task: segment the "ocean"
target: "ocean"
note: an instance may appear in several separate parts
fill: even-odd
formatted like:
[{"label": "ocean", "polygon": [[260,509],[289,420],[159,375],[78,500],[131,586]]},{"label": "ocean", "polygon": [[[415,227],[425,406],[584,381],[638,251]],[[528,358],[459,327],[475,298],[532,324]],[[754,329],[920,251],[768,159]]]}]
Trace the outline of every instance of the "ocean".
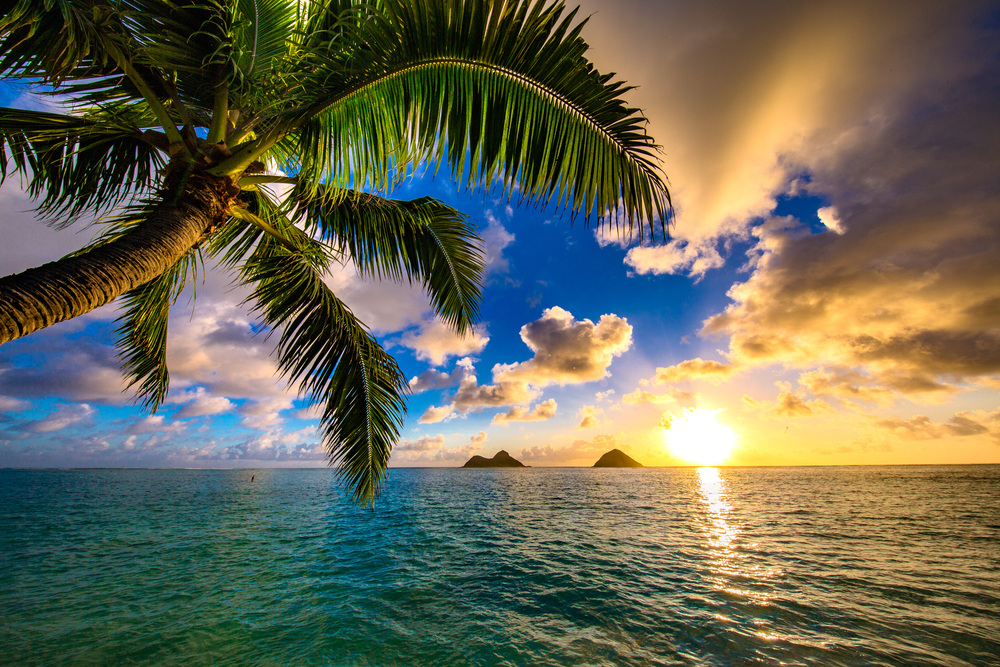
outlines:
[{"label": "ocean", "polygon": [[0,470],[0,664],[7,665],[705,665],[1000,665],[1000,466],[908,466],[900,467],[563,469],[393,469],[374,511],[352,506],[330,470]]}]

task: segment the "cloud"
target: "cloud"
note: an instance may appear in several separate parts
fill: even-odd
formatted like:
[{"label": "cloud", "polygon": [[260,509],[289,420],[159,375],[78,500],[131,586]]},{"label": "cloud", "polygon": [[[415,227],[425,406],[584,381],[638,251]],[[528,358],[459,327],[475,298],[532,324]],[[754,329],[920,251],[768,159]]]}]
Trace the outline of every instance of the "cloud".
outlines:
[{"label": "cloud", "polygon": [[[508,405],[526,405],[538,396],[539,391],[523,381],[505,382],[498,382],[492,385],[479,385],[474,374],[469,374],[461,382],[458,389],[453,397],[452,407],[463,414],[489,407],[500,407]],[[494,380],[496,375],[494,368]]]},{"label": "cloud", "polygon": [[6,413],[22,411],[30,407],[30,403],[19,399],[8,396],[0,396],[0,412]]},{"label": "cloud", "polygon": [[394,448],[390,460],[390,465],[396,466],[405,465],[426,465],[433,466],[448,465],[453,466],[464,463],[471,457],[472,453],[480,448],[479,444],[474,443],[452,448],[445,447],[446,438],[439,434],[435,436],[423,436],[415,440],[404,440]]},{"label": "cloud", "polygon": [[393,451],[406,452],[423,452],[440,449],[444,446],[446,439],[441,433],[435,436],[426,435],[414,440],[401,440],[394,446]]},{"label": "cloud", "polygon": [[838,234],[843,234],[844,232],[835,207],[822,207],[817,210],[817,217],[822,224],[830,230]]},{"label": "cloud", "polygon": [[[623,395],[620,401],[620,405],[633,405],[652,404],[656,405],[676,402],[683,403],[689,403],[697,399],[698,395],[693,392],[681,391],[672,386],[666,394],[655,394],[639,388],[628,394]],[[658,371],[665,371],[669,369],[658,369]]]},{"label": "cloud", "polygon": [[[718,238],[744,238],[753,219],[768,215],[801,173],[814,173],[841,155],[870,128],[892,123],[918,96],[933,103],[961,100],[946,89],[947,81],[969,72],[971,64],[996,42],[974,32],[977,15],[991,7],[985,2],[940,3],[929,0],[910,2],[903,17],[894,2],[848,3],[836,0],[797,3],[775,0],[749,4],[735,0],[619,3],[611,0],[582,0],[582,14],[601,16],[600,28],[585,33],[601,71],[615,71],[626,80],[643,82],[628,98],[650,118],[650,133],[665,146],[664,168],[670,179],[679,222],[673,232],[679,243],[667,247],[633,248],[626,257],[635,272],[700,274],[718,263]],[[876,175],[859,165],[857,183]],[[968,132],[978,133],[983,125],[968,124]],[[650,44],[657,45],[655,58],[649,55]],[[838,200],[829,205],[843,212]]]},{"label": "cloud", "polygon": [[174,435],[184,431],[187,426],[181,422],[167,422],[164,415],[159,414],[157,415],[150,415],[134,421],[127,426],[124,431],[127,435],[132,436],[148,434],[170,435]]},{"label": "cloud", "polygon": [[[785,152],[781,169],[808,175],[786,190],[825,199],[815,215],[826,231],[813,231],[808,220],[772,217],[752,230],[748,278],[730,288],[731,305],[705,321],[702,335],[729,337],[728,363],[738,367],[764,367],[777,364],[806,371],[802,381],[839,400],[887,404],[904,395],[929,402],[946,400],[963,386],[1000,373],[1000,237],[1000,173],[994,167],[1000,149],[1000,131],[993,119],[1000,102],[1000,59],[984,33],[968,32],[977,3],[956,5],[952,16],[933,3],[915,3],[907,17],[884,33],[858,33],[860,18],[889,12],[889,5],[875,3],[835,18],[828,35],[855,36],[855,41],[821,39],[813,55],[791,49],[806,61],[820,64],[815,55],[836,51],[841,62],[882,62],[880,67],[832,70],[826,65],[812,73],[814,86],[846,92],[846,99],[833,101],[821,90],[812,113],[790,115],[802,131],[800,145]],[[815,10],[802,10],[801,35],[811,34]],[[856,90],[845,87],[846,77],[858,77]],[[830,109],[819,108],[821,99],[833,103]]]},{"label": "cloud", "polygon": [[124,404],[130,400],[115,351],[111,346],[102,344],[90,336],[68,338],[66,334],[86,326],[84,322],[70,321],[49,327],[30,336],[7,343],[0,349],[0,394],[15,398],[32,398],[55,397],[68,400],[108,404]]},{"label": "cloud", "polygon": [[479,431],[478,434],[471,436],[471,444],[480,447],[488,440],[488,434],[484,431]]},{"label": "cloud", "polygon": [[553,398],[540,403],[530,410],[517,406],[513,406],[506,412],[496,414],[491,423],[499,425],[505,425],[510,422],[518,421],[523,422],[548,420],[555,416],[557,408],[557,403]]},{"label": "cloud", "polygon": [[428,407],[418,420],[418,424],[428,424],[441,422],[455,414],[454,406],[450,405],[440,406],[441,407],[433,406]]},{"label": "cloud", "polygon": [[603,409],[593,406],[583,405],[578,412],[578,416],[581,420],[576,429],[586,429],[595,428],[599,425],[598,417],[604,414]]},{"label": "cloud", "polygon": [[503,250],[515,241],[515,236],[506,230],[503,225],[495,216],[492,211],[487,210],[485,216],[488,222],[488,226],[480,235],[484,244],[484,262],[486,274],[509,273],[509,260],[503,256]]},{"label": "cloud", "polygon": [[454,329],[439,319],[435,317],[433,320],[422,322],[418,331],[405,333],[399,340],[400,344],[415,351],[415,358],[429,362],[435,366],[441,366],[451,357],[479,354],[490,341],[485,326],[477,326],[465,336],[460,336],[455,333]]},{"label": "cloud", "polygon": [[401,331],[408,327],[423,322],[431,311],[430,303],[421,285],[417,283],[382,281],[362,278],[353,263],[349,262],[339,268],[334,268],[324,281],[340,299],[344,301],[358,318],[376,334],[381,334]]},{"label": "cloud", "polygon": [[85,246],[91,239],[92,230],[87,229],[83,223],[61,229],[46,224],[31,211],[36,204],[19,185],[15,176],[5,181],[0,189],[0,208],[3,212],[4,243],[0,245],[0,275],[6,276],[56,260]]},{"label": "cloud", "polygon": [[80,404],[61,405],[55,410],[39,420],[31,421],[24,425],[24,430],[30,433],[45,434],[63,430],[71,426],[91,421],[95,411],[92,407],[84,403]]},{"label": "cloud", "polygon": [[634,269],[635,273],[656,275],[671,274],[686,274],[696,277],[700,277],[710,270],[724,266],[726,260],[710,242],[695,243],[679,240],[667,245],[646,245],[630,248],[625,256],[624,263]]},{"label": "cloud", "polygon": [[450,374],[437,371],[434,369],[428,369],[419,375],[411,378],[408,384],[411,391],[414,395],[426,391],[447,388],[454,385],[457,380]]},{"label": "cloud", "polygon": [[[520,331],[521,338],[534,353],[530,360],[508,364],[496,364],[492,370],[493,385],[479,385],[471,360],[463,359],[451,377],[452,381],[460,376],[459,385],[449,405],[428,408],[420,419],[420,423],[436,423],[457,414],[463,415],[489,407],[526,406],[538,396],[541,389],[552,384],[575,384],[598,380],[608,376],[608,369],[614,357],[621,355],[631,346],[632,328],[625,319],[612,314],[603,314],[596,325],[589,319],[578,321],[567,311],[557,306],[545,310],[539,319],[523,326]],[[442,376],[426,376],[425,382],[443,382]],[[509,413],[516,416],[523,414],[516,410]],[[500,415],[498,423],[508,419]],[[418,376],[416,386],[422,385]]]},{"label": "cloud", "polygon": [[604,434],[595,436],[592,440],[575,440],[569,445],[561,447],[555,447],[551,445],[526,447],[521,449],[519,455],[515,457],[523,462],[529,462],[533,465],[579,465],[592,466],[601,455],[612,449],[625,449],[615,435]]},{"label": "cloud", "polygon": [[868,420],[876,429],[906,440],[933,440],[951,436],[956,437],[965,437],[989,434],[996,442],[1000,443],[1000,410],[989,413],[982,411],[961,411],[954,414],[947,423],[941,424],[933,421],[925,415],[918,415],[908,419],[893,416],[882,418],[873,417]]},{"label": "cloud", "polygon": [[[420,418],[420,423],[434,423],[451,417],[456,414],[465,414],[488,407],[500,407],[513,404],[527,405],[538,395],[538,391],[521,382],[504,382],[493,385],[479,385],[476,376],[476,371],[470,358],[461,359],[448,377],[447,385],[458,383],[458,388],[453,396],[450,404],[440,407],[430,406]],[[410,382],[412,388],[428,387],[431,383],[445,384],[444,374],[429,375],[425,372]]]},{"label": "cloud", "polygon": [[239,406],[237,410],[244,418],[241,422],[242,426],[273,432],[274,428],[284,423],[284,418],[280,413],[293,407],[293,396],[288,393],[271,397],[246,402]]},{"label": "cloud", "polygon": [[176,413],[175,417],[180,419],[218,414],[231,410],[236,405],[226,397],[209,395],[203,387],[199,387],[193,392],[188,392],[168,398],[168,403],[183,403],[182,407]]},{"label": "cloud", "polygon": [[558,307],[544,310],[541,318],[522,327],[521,338],[535,354],[531,360],[494,367],[494,380],[501,382],[519,382],[541,387],[551,384],[569,384],[599,380],[608,376],[608,369],[613,358],[624,353],[632,344],[632,328],[625,319],[612,314],[602,315],[596,325],[588,319],[577,321],[570,312]]},{"label": "cloud", "polygon": [[799,384],[812,393],[819,396],[828,396],[847,401],[859,401],[883,405],[890,405],[893,401],[893,391],[885,387],[873,386],[874,379],[856,370],[841,368],[835,368],[831,370],[822,368],[804,373],[799,376]]},{"label": "cloud", "polygon": [[735,365],[711,360],[704,360],[700,358],[695,358],[670,367],[662,368],[657,368],[653,381],[658,384],[673,383],[694,380],[708,380],[716,384],[726,379],[738,370]]},{"label": "cloud", "polygon": [[[287,445],[294,445],[308,441],[315,441],[318,430],[316,426],[307,426],[295,431],[282,433],[279,438],[281,443]],[[324,455],[326,453],[322,446],[317,444],[316,446],[323,450]]]},{"label": "cloud", "polygon": [[820,400],[806,401],[802,397],[788,391],[779,394],[775,405],[772,411],[777,415],[785,417],[808,417],[826,413],[833,412],[833,408],[827,402]]}]

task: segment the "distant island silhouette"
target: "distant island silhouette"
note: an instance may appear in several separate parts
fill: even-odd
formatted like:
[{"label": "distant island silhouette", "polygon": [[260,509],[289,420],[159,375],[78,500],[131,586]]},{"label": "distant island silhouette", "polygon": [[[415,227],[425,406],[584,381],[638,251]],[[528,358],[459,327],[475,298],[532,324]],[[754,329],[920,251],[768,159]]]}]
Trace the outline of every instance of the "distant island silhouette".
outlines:
[{"label": "distant island silhouette", "polygon": [[463,468],[480,468],[527,467],[519,461],[510,456],[505,450],[500,450],[494,457],[490,459],[477,455],[473,456],[464,464]]},{"label": "distant island silhouette", "polygon": [[644,467],[643,465],[630,457],[618,449],[614,449],[601,456],[599,460],[595,463],[593,467]]}]

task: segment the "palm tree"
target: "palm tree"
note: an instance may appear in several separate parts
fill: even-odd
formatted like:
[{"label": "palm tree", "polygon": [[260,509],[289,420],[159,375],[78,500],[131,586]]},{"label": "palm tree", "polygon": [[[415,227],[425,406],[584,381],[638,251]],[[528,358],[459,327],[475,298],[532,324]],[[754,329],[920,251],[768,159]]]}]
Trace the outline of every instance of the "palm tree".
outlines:
[{"label": "palm tree", "polygon": [[477,320],[484,266],[475,226],[463,214],[433,199],[389,200],[393,186],[420,164],[445,167],[462,187],[495,192],[532,204],[551,203],[602,223],[619,218],[665,234],[672,208],[644,117],[620,98],[630,88],[596,71],[586,57],[575,10],[530,0],[0,0],[0,77],[33,84],[67,102],[68,114],[0,108],[0,176],[19,175],[42,216],[58,226],[99,217],[104,230],[91,245],[65,258],[0,280],[0,344],[124,297],[115,340],[127,379],[145,408],[155,411],[167,394],[166,340],[168,311],[206,252],[253,290],[249,299],[265,326],[279,334],[276,349],[280,372],[312,402],[321,404],[323,441],[357,502],[372,502],[383,482],[388,457],[405,415],[406,382],[395,362],[321,279],[331,262],[351,259],[365,276],[422,282],[437,314],[462,334]]}]

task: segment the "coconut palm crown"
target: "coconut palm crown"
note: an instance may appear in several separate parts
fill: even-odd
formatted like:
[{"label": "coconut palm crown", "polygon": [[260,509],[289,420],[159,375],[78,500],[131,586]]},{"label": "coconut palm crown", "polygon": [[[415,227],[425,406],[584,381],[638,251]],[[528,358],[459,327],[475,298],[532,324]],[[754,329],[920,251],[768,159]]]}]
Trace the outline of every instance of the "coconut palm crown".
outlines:
[{"label": "coconut palm crown", "polygon": [[521,0],[0,0],[0,76],[60,97],[67,114],[0,108],[0,177],[19,176],[44,220],[59,226],[98,219],[102,231],[89,246],[63,259],[0,280],[0,344],[122,298],[115,341],[127,379],[146,410],[156,410],[168,392],[166,353],[168,312],[206,253],[251,289],[249,300],[265,328],[276,333],[279,370],[320,412],[324,445],[356,502],[372,503],[383,483],[388,459],[405,417],[406,381],[394,360],[322,280],[332,262],[352,261],[363,276],[422,283],[438,316],[462,334],[477,320],[484,267],[477,229],[463,214],[434,199],[392,200],[392,189],[419,164],[444,169],[465,189],[497,192],[533,205],[551,204],[602,224],[626,219],[629,232],[665,233],[671,217],[670,199],[644,116],[621,99],[630,88],[597,71],[586,58],[581,22],[560,3]]}]

